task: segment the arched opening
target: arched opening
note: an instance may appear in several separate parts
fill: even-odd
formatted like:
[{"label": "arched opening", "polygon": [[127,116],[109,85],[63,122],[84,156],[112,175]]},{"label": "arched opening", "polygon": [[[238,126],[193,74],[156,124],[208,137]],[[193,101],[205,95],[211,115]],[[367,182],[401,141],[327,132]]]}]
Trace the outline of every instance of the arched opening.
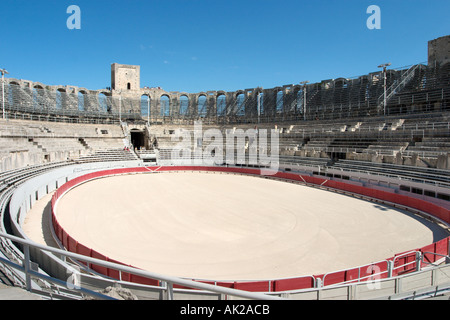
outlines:
[{"label": "arched opening", "polygon": [[78,92],[78,110],[81,111],[85,111],[85,97],[83,92]]},{"label": "arched opening", "polygon": [[244,116],[245,114],[245,94],[243,93],[239,94],[238,94],[236,98],[236,115],[240,116]]},{"label": "arched opening", "polygon": [[56,92],[56,109],[58,110],[62,109],[63,99],[63,93],[66,92],[62,89],[58,89]]},{"label": "arched opening", "polygon": [[189,99],[186,95],[182,95],[180,98],[180,104],[179,113],[181,116],[185,116],[188,114],[189,106]]},{"label": "arched opening", "polygon": [[104,93],[100,93],[98,96],[99,107],[99,111],[103,112],[107,112],[111,111],[109,107],[108,106],[108,101],[107,97]]},{"label": "arched opening", "polygon": [[161,111],[161,116],[165,117],[166,116],[170,116],[170,98],[166,95],[162,95],[160,99]]},{"label": "arched opening", "polygon": [[207,99],[205,95],[200,95],[198,99],[198,106],[197,104],[198,110],[198,116],[201,117],[206,117],[207,113]]},{"label": "arched opening", "polygon": [[146,94],[145,94],[141,96],[141,116],[144,117],[149,117],[151,113],[151,101],[150,97]]},{"label": "arched opening", "polygon": [[131,90],[131,83],[127,83],[127,90]]},{"label": "arched opening", "polygon": [[13,108],[14,106],[14,101],[16,96],[20,95],[20,86],[18,83],[14,82],[10,82],[9,85],[7,100],[7,102],[10,108]]},{"label": "arched opening", "polygon": [[226,96],[223,94],[219,94],[217,98],[217,115],[220,116],[225,116],[226,114]]},{"label": "arched opening", "polygon": [[133,130],[130,130],[130,134],[131,142],[133,146],[136,150],[139,150],[146,147],[145,140],[146,140],[145,137],[144,131],[139,130],[135,129],[131,129]]},{"label": "arched opening", "polygon": [[33,87],[32,92],[32,101],[33,109],[41,109],[41,96],[40,98],[43,89],[39,86],[35,86],[37,87]]},{"label": "arched opening", "polygon": [[277,113],[282,113],[284,109],[284,93],[283,91],[279,91],[277,92],[276,105],[276,109]]}]

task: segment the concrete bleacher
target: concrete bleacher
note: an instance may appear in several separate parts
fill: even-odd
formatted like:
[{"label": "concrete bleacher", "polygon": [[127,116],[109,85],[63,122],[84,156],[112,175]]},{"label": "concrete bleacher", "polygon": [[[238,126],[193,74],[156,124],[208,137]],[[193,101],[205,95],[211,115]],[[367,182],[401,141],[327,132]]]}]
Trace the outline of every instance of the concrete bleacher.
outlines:
[{"label": "concrete bleacher", "polygon": [[[45,163],[72,160],[86,161],[91,158],[94,162],[103,158],[119,160],[121,156],[124,160],[136,159],[136,155],[122,152],[125,145],[125,135],[120,125],[91,124],[80,124],[8,119],[0,119],[0,171],[6,171],[31,165],[37,165]],[[112,154],[99,154],[98,151],[107,152],[109,149],[116,152]]]},{"label": "concrete bleacher", "polygon": [[102,162],[123,161],[131,161],[140,159],[133,151],[129,150],[98,150],[87,155],[81,156],[73,161],[78,163],[91,162]]},{"label": "concrete bleacher", "polygon": [[[418,115],[404,114],[393,116],[369,116],[358,119],[323,120],[287,122],[279,124],[269,123],[230,125],[222,125],[217,127],[225,138],[227,133],[234,133],[238,129],[247,130],[257,128],[277,131],[279,135],[279,144],[280,156],[295,156],[303,158],[319,158],[336,160],[343,159],[361,161],[443,169],[450,169],[450,162],[447,157],[450,152],[450,112],[435,112],[437,113]],[[150,129],[157,142],[156,148],[169,149],[174,148],[179,144],[179,140],[173,140],[173,135],[178,129],[193,136],[194,126],[155,125]],[[202,127],[203,132],[210,128],[206,125]]]},{"label": "concrete bleacher", "polygon": [[26,138],[5,138],[1,137],[0,140],[0,154],[6,154],[6,155],[12,152],[39,152],[39,148],[36,145],[30,144],[28,139]]},{"label": "concrete bleacher", "polygon": [[450,113],[445,112],[423,115],[409,115],[381,117],[368,117],[353,121],[311,121],[300,124],[286,124],[280,130],[280,146],[286,141],[298,145],[298,151],[291,154],[304,157],[343,159],[380,163],[386,163],[443,169],[450,169],[448,158],[450,151]]},{"label": "concrete bleacher", "polygon": [[[450,113],[440,113],[424,117],[407,115],[395,117],[368,117],[359,119],[335,121],[329,120],[301,121],[278,124],[270,123],[266,124],[214,125],[203,125],[201,134],[210,129],[220,130],[225,144],[227,135],[235,133],[239,130],[264,129],[269,132],[275,129],[279,136],[279,159],[281,164],[291,168],[305,167],[334,168],[345,170],[358,170],[387,173],[399,176],[405,174],[403,167],[407,168],[408,174],[415,174],[422,179],[426,179],[421,169],[438,169],[445,170],[450,168]],[[157,143],[151,145],[156,150],[124,150],[129,134],[119,125],[60,123],[54,122],[19,120],[0,120],[0,150],[1,170],[6,171],[22,167],[63,161],[92,162],[131,160],[141,160],[154,163],[159,160],[170,160],[174,148],[178,146],[181,140],[173,138],[181,133],[192,136],[192,157],[196,156],[194,149],[198,147],[194,141],[195,127],[191,125],[154,125],[149,128],[149,138]],[[245,147],[247,154],[251,151],[247,142]],[[204,149],[208,145],[200,145]],[[266,151],[270,152],[270,144]]]},{"label": "concrete bleacher", "polygon": [[66,123],[58,122],[36,121],[11,119],[5,120],[0,118],[0,137],[12,137],[16,136],[25,137],[54,137],[58,138],[69,137],[88,137],[92,138],[105,137],[121,137],[124,135],[120,126],[116,125],[98,124],[88,124]]},{"label": "concrete bleacher", "polygon": [[409,146],[409,142],[405,141],[395,141],[390,140],[392,141],[378,141],[375,143],[367,147],[367,152],[372,153],[382,154],[395,155],[400,152],[401,152],[405,151],[408,147]]},{"label": "concrete bleacher", "polygon": [[106,150],[113,149],[111,150],[123,149],[125,145],[123,139],[124,138],[105,138],[101,139],[87,138],[83,138],[84,142],[88,149],[95,150]]},{"label": "concrete bleacher", "polygon": [[280,156],[279,159],[280,163],[285,164],[292,164],[300,166],[319,167],[325,167],[329,165],[330,163],[330,159],[324,158],[303,157],[299,156]]},{"label": "concrete bleacher", "polygon": [[416,153],[422,155],[426,155],[430,157],[436,157],[441,154],[445,154],[450,153],[450,140],[447,138],[437,137],[432,138],[423,138],[421,142],[416,142],[413,144],[409,145],[406,151],[412,153]]}]

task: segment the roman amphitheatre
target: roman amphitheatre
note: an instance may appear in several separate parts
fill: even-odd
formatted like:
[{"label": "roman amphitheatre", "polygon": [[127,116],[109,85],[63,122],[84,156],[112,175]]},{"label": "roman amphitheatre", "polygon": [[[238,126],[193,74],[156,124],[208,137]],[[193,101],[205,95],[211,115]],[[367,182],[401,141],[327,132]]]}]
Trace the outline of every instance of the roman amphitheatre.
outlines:
[{"label": "roman amphitheatre", "polygon": [[[3,290],[17,289],[38,299],[108,299],[108,288],[120,289],[139,299],[300,299],[311,300],[422,299],[447,297],[450,287],[448,275],[450,206],[450,90],[447,36],[429,41],[429,61],[401,68],[388,68],[357,77],[326,80],[316,83],[289,84],[267,89],[260,87],[236,91],[168,92],[159,87],[140,87],[140,66],[111,64],[111,89],[93,90],[68,85],[54,86],[6,77],[1,98],[4,103],[1,122],[0,203],[1,214],[0,281]],[[219,156],[224,150],[216,147],[212,153],[203,133],[211,128],[223,137],[244,133],[241,143],[230,149],[245,156],[237,160]],[[276,149],[277,168],[273,171],[267,164],[251,161],[251,150],[264,155]],[[251,133],[265,131],[276,137],[276,145],[253,144]],[[192,137],[189,153],[175,153],[182,136]],[[221,161],[206,163],[203,156],[213,154]],[[217,146],[227,141],[215,141]]]}]

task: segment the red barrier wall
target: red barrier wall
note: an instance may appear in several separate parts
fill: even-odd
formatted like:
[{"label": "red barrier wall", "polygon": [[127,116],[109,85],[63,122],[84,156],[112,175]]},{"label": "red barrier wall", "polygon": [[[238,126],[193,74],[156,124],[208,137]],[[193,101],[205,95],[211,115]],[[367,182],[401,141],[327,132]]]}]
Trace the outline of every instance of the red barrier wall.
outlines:
[{"label": "red barrier wall", "polygon": [[274,289],[275,292],[280,291],[286,291],[300,289],[298,288],[307,289],[314,288],[315,284],[315,280],[313,276],[309,276],[305,277],[302,277],[289,279],[285,279],[275,280]]},{"label": "red barrier wall", "polygon": [[[65,248],[69,251],[94,258],[121,264],[120,262],[111,259],[79,243],[69,235],[65,231],[59,224],[54,211],[57,200],[68,190],[89,180],[113,175],[145,173],[171,171],[206,171],[232,173],[261,176],[260,169],[242,168],[215,167],[175,166],[173,167],[147,167],[115,169],[95,172],[74,179],[61,186],[55,193],[52,199],[52,220],[55,233]],[[356,281],[360,277],[372,276],[375,272],[385,272],[377,278],[386,278],[387,262],[380,262],[370,266],[340,271],[323,275],[308,276],[289,279],[278,279],[263,281],[231,282],[218,282],[217,285],[232,288],[255,292],[282,291],[315,288],[315,279],[320,278],[327,285]],[[303,182],[308,184],[325,187],[370,197],[376,199],[410,207],[430,214],[450,224],[450,210],[423,200],[342,182],[284,172],[278,172],[269,177],[287,180]],[[109,277],[142,284],[158,286],[160,281],[126,273],[121,274],[116,270],[94,265],[90,265],[94,271]],[[426,263],[431,263],[439,259],[433,253],[444,255],[448,255],[450,237],[420,249],[411,249],[423,252]],[[409,254],[399,254],[386,260],[395,260],[395,267],[402,266],[394,270],[394,276],[415,270],[415,253]],[[403,265],[411,261],[411,265],[405,266]]]}]

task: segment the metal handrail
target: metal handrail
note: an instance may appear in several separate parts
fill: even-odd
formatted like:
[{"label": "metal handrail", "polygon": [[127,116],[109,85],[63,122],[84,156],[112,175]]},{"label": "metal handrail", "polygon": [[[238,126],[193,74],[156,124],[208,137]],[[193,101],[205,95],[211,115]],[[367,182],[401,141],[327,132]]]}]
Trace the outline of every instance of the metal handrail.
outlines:
[{"label": "metal handrail", "polygon": [[449,255],[440,254],[433,252],[424,251],[421,255],[421,263],[425,263],[424,262],[427,264],[434,265],[434,263],[427,261],[424,260],[426,255],[431,255],[438,256],[446,260],[446,263],[450,263],[450,253],[449,251]]},{"label": "metal handrail", "polygon": [[[17,237],[0,232],[0,237],[8,239],[14,242],[22,244],[25,252],[22,270],[26,273],[27,290],[31,292],[31,276],[49,280],[49,277],[31,270],[30,265],[29,248],[31,247],[76,260],[78,260],[127,273],[134,274],[145,278],[156,279],[167,283],[167,291],[169,299],[173,299],[173,285],[176,284],[181,286],[213,292],[247,299],[260,300],[286,300],[278,296],[244,291],[235,289],[227,288],[175,277],[160,274],[130,267],[81,255],[55,248],[50,247]],[[52,281],[58,281],[58,279],[51,278]],[[77,290],[86,290],[79,288],[73,288]]]},{"label": "metal handrail", "polygon": [[[383,260],[377,262],[356,267],[352,269],[346,269],[330,272],[325,274],[322,279],[323,283],[323,285],[327,287],[335,285],[341,285],[349,283],[360,282],[365,280],[366,279],[372,278],[386,273],[389,274],[389,261],[387,260]],[[340,282],[335,284],[329,285],[325,285],[325,281],[327,276],[341,272],[346,271],[352,270],[354,269],[358,269],[358,278],[349,280],[349,281]],[[385,271],[384,271],[361,277],[361,270],[362,268],[375,266],[379,263],[386,262],[387,268]]]},{"label": "metal handrail", "polygon": [[[317,279],[312,275],[308,275],[304,276],[299,276],[294,278],[292,277],[277,278],[268,280],[266,279],[255,279],[249,280],[251,279],[245,280],[221,280],[199,279],[193,279],[194,281],[207,282],[213,283],[216,286],[218,286],[218,283],[226,283],[230,284],[235,283],[259,282],[267,282],[268,284],[268,291],[266,292],[270,293],[272,289],[272,283],[278,281],[282,280],[303,279],[311,279],[315,284]],[[281,293],[279,292],[272,292],[275,293]]]},{"label": "metal handrail", "polygon": [[[421,259],[421,252],[414,250],[413,251],[409,251],[395,256],[392,261],[393,267],[392,266],[392,271],[408,266],[412,264],[416,264],[416,270],[420,269],[420,264],[421,263],[417,264]],[[407,262],[404,264],[397,266],[395,266],[395,263],[397,260],[398,259],[410,256],[410,255],[414,254],[416,256],[415,257],[414,261],[408,262]]]}]

